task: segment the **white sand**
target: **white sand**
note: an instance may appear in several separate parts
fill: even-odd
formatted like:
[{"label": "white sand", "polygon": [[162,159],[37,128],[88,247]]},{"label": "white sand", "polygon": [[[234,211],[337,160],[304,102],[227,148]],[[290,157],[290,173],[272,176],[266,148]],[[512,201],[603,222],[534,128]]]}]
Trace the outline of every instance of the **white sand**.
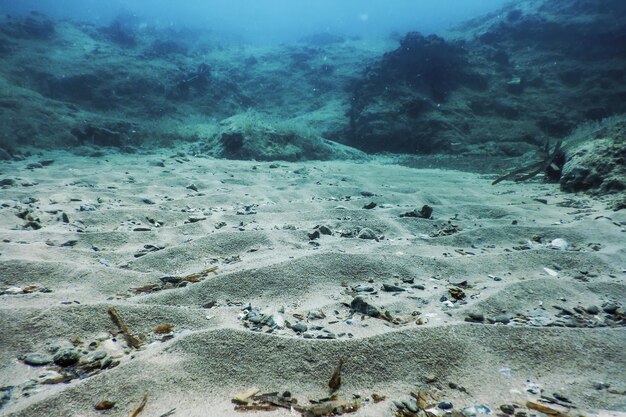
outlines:
[{"label": "white sand", "polygon": [[[289,390],[302,403],[328,395],[327,383],[340,357],[345,359],[340,396],[380,394],[388,398],[381,403],[364,402],[356,416],[395,415],[392,400],[406,398],[411,391],[430,388],[459,409],[479,402],[497,411],[499,404],[523,404],[532,394],[526,391],[528,381],[540,385],[550,397],[556,392],[569,398],[581,410],[626,410],[626,333],[623,327],[565,328],[522,323],[546,324],[558,319],[556,305],[567,308],[598,306],[601,312],[588,322],[606,323],[603,303],[626,301],[625,211],[611,212],[601,200],[561,193],[556,185],[536,183],[489,185],[493,178],[454,171],[418,170],[376,163],[317,162],[272,164],[151,155],[112,155],[106,158],[87,158],[58,153],[0,165],[0,179],[11,178],[17,182],[0,190],[0,288],[38,286],[32,294],[0,295],[0,386],[16,386],[0,416],[128,416],[146,392],[149,401],[140,416],[159,416],[176,407],[175,416],[241,415],[229,400],[237,393],[253,386],[264,392]],[[126,346],[120,334],[114,344],[109,333],[117,331],[106,310],[113,305],[135,335],[145,337],[143,349],[120,355],[120,365],[80,381],[28,387],[28,380],[46,372],[46,367],[31,367],[16,358],[31,352],[47,353],[51,346],[68,344],[72,338],[88,353],[88,344],[102,336],[97,350],[113,351]],[[308,326],[319,325],[337,335],[337,340],[309,340],[286,327],[267,334],[250,330],[238,318],[243,308],[228,301],[270,312],[285,308],[280,316],[294,325],[296,315],[321,310],[326,318],[305,321]],[[405,323],[395,325],[381,319],[352,315],[348,306],[354,295],[349,288],[361,284],[373,285],[378,293],[363,297]],[[130,289],[160,282],[160,277],[192,274],[217,265],[218,272],[186,287],[136,295]],[[453,280],[467,279],[466,299],[453,303],[440,302]],[[466,323],[468,312],[480,312],[489,320],[503,314],[522,317],[514,324]],[[382,237],[379,241],[342,237],[339,233],[365,227]],[[174,324],[174,338],[162,344],[151,330],[162,323]],[[434,207],[433,220],[399,217],[426,204]],[[26,221],[15,215],[28,209],[43,227],[39,230],[23,229]],[[324,224],[334,231],[311,244],[307,234]],[[430,237],[449,223],[462,229],[450,236]],[[397,284],[408,290],[397,294],[380,291],[382,283]],[[52,166],[26,170],[27,163],[54,158]],[[96,411],[93,406],[104,399],[117,402],[110,411]],[[133,255],[149,244],[165,248],[137,258]],[[237,211],[252,203],[257,214],[237,215]],[[553,239],[565,239],[567,250],[550,247]],[[580,208],[558,206],[567,200],[580,204]],[[372,200],[379,205],[370,211],[361,208]],[[84,204],[94,204],[95,211],[78,211]],[[594,381],[609,384],[611,389],[594,387]],[[288,410],[258,415],[292,415]],[[207,219],[186,224],[190,217]],[[62,222],[61,213],[66,213],[70,223]],[[201,308],[212,300],[217,307]],[[450,382],[467,390],[451,389]],[[185,188],[194,183],[199,192]],[[165,168],[153,164],[164,159]],[[376,194],[363,198],[363,190]],[[75,239],[75,246],[61,245]]]}]

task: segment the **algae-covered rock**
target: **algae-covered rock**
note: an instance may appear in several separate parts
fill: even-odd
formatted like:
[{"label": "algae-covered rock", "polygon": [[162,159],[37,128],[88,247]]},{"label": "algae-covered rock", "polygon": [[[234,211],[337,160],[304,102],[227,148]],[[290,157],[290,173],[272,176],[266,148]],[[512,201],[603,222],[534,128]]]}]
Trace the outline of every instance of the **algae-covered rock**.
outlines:
[{"label": "algae-covered rock", "polygon": [[560,186],[563,191],[572,192],[586,191],[596,194],[605,194],[623,192],[626,188],[626,118],[622,116],[609,119],[598,125],[587,125],[580,128],[569,140],[581,143],[573,146],[569,152],[561,175]]},{"label": "algae-covered rock", "polygon": [[213,156],[233,159],[266,161],[275,160],[293,161],[310,160],[356,159],[367,159],[365,154],[355,149],[324,139],[314,130],[288,120],[278,120],[260,113],[250,111],[224,119],[199,148],[199,152]]}]

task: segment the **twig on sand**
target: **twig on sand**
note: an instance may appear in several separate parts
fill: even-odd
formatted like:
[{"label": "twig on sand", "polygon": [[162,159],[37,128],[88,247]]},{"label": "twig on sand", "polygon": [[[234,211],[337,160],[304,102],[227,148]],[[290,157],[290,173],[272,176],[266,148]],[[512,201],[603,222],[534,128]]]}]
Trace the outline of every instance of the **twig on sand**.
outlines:
[{"label": "twig on sand", "polygon": [[125,339],[130,346],[138,350],[141,346],[141,341],[132,335],[129,330],[122,318],[114,307],[108,307],[108,313],[114,323],[120,330],[123,334]]},{"label": "twig on sand", "polygon": [[340,388],[341,384],[341,373],[344,362],[344,360],[340,359],[338,364],[328,384],[329,388],[333,391],[332,392],[336,391]]},{"label": "twig on sand", "polygon": [[148,396],[146,392],[141,402],[137,408],[136,408],[131,412],[130,417],[135,417],[139,415],[143,410],[147,402],[147,400]]},{"label": "twig on sand", "polygon": [[542,153],[543,158],[542,160],[517,169],[505,175],[498,178],[491,184],[495,185],[502,181],[513,178],[517,182],[526,181],[545,171],[553,165],[555,159],[561,152],[562,141],[559,140],[552,151],[550,151],[549,142],[546,142],[544,150]]}]

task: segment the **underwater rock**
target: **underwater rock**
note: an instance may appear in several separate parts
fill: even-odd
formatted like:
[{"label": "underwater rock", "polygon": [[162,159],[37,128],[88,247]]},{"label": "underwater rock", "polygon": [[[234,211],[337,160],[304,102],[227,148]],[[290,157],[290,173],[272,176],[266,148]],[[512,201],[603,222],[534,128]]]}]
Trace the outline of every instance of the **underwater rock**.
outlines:
[{"label": "underwater rock", "polygon": [[254,112],[250,111],[227,118],[221,122],[218,130],[204,143],[200,146],[197,152],[230,159],[268,161],[282,160],[287,161],[345,159],[368,159],[365,154],[355,149],[325,139],[319,136],[313,131],[287,120],[279,120]]},{"label": "underwater rock", "polygon": [[67,367],[75,364],[79,361],[81,357],[80,352],[73,348],[60,348],[54,356],[54,363],[60,366]]},{"label": "underwater rock", "polygon": [[33,366],[41,366],[46,365],[52,362],[53,358],[49,355],[38,353],[29,353],[23,359],[24,363]]},{"label": "underwater rock", "polygon": [[[587,191],[596,194],[605,194],[618,193],[626,190],[626,121],[618,118],[606,119],[600,126],[593,130],[583,126],[569,138],[569,141],[583,142],[568,152],[567,157],[560,180],[560,187],[562,191],[571,192]],[[568,138],[564,142],[568,144]]]},{"label": "underwater rock", "polygon": [[379,317],[380,313],[379,309],[366,301],[363,297],[357,296],[351,302],[351,307],[353,311],[366,315],[374,317]]}]

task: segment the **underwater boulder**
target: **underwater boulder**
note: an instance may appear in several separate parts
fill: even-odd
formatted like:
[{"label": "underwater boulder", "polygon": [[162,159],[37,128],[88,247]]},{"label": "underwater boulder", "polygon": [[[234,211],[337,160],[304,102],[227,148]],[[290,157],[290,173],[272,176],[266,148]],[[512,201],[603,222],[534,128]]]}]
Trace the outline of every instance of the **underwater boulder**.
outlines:
[{"label": "underwater boulder", "polygon": [[249,111],[231,117],[222,121],[217,129],[199,146],[198,153],[208,154],[216,157],[241,160],[271,161],[275,160],[292,161],[346,159],[367,159],[366,155],[355,149],[324,139],[316,132],[300,123],[288,120],[277,120],[259,113]]},{"label": "underwater boulder", "polygon": [[588,124],[581,127],[565,140],[566,144],[573,142],[577,143],[567,153],[567,158],[563,168],[560,180],[560,187],[562,191],[571,192],[579,192],[584,191],[600,195],[618,193],[626,191],[626,116],[616,116],[597,124]]}]

